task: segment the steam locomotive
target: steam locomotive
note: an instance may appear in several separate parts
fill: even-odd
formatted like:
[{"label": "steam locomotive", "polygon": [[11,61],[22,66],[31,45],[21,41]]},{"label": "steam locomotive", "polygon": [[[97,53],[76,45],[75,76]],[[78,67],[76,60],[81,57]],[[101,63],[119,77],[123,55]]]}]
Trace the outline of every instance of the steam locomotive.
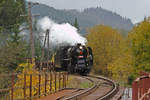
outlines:
[{"label": "steam locomotive", "polygon": [[93,64],[93,58],[92,49],[89,47],[87,47],[81,44],[77,44],[73,46],[64,46],[60,48],[56,55],[57,59],[56,57],[57,61],[59,61],[60,62],[61,68],[69,72],[70,73],[78,73],[82,75],[85,75],[89,73]]}]

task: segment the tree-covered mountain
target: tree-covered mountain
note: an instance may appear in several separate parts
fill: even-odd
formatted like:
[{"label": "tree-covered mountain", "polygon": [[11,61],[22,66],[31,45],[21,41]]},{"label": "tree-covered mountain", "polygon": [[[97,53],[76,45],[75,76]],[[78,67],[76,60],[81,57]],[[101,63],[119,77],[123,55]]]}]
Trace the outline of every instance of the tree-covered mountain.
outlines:
[{"label": "tree-covered mountain", "polygon": [[130,19],[124,18],[117,14],[110,11],[104,9],[100,7],[94,8],[89,8],[85,9],[81,12],[76,10],[62,10],[53,8],[43,4],[39,4],[38,6],[34,6],[32,9],[32,13],[35,14],[40,14],[40,17],[48,16],[54,20],[55,21],[59,23],[68,22],[72,24],[74,24],[76,17],[80,28],[81,33],[83,34],[87,33],[88,28],[92,27],[93,26],[101,24],[111,26],[114,28],[120,29],[123,30],[130,30],[133,26],[133,25]]}]

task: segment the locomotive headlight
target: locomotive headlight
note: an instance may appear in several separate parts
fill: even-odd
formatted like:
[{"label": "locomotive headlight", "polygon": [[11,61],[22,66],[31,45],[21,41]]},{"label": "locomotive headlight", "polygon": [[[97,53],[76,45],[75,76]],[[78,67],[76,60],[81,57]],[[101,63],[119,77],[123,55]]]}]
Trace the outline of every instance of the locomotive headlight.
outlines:
[{"label": "locomotive headlight", "polygon": [[81,46],[78,48],[83,49],[83,47]]}]

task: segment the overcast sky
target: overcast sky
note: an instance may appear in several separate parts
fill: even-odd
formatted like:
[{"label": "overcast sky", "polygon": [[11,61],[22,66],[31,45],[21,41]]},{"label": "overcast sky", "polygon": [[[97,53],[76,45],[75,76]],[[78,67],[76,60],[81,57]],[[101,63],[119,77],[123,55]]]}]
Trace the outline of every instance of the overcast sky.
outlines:
[{"label": "overcast sky", "polygon": [[102,8],[110,10],[119,14],[124,17],[130,18],[131,19],[133,23],[138,22],[144,19],[144,16],[150,16],[150,0],[28,0],[30,1],[34,1],[46,4],[55,8],[60,9],[77,9],[81,10],[85,8],[101,6]]}]

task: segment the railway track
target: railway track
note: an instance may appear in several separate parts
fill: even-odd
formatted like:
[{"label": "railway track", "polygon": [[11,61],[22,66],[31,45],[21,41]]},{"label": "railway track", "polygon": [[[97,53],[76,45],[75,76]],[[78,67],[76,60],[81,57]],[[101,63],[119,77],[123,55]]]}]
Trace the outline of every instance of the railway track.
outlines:
[{"label": "railway track", "polygon": [[57,100],[108,100],[112,98],[119,90],[119,88],[118,84],[117,84],[113,81],[107,78],[101,76],[97,76],[90,75],[83,77],[85,78],[92,82],[93,84],[93,86],[92,87],[78,92],[71,94],[66,95],[58,98]]}]

